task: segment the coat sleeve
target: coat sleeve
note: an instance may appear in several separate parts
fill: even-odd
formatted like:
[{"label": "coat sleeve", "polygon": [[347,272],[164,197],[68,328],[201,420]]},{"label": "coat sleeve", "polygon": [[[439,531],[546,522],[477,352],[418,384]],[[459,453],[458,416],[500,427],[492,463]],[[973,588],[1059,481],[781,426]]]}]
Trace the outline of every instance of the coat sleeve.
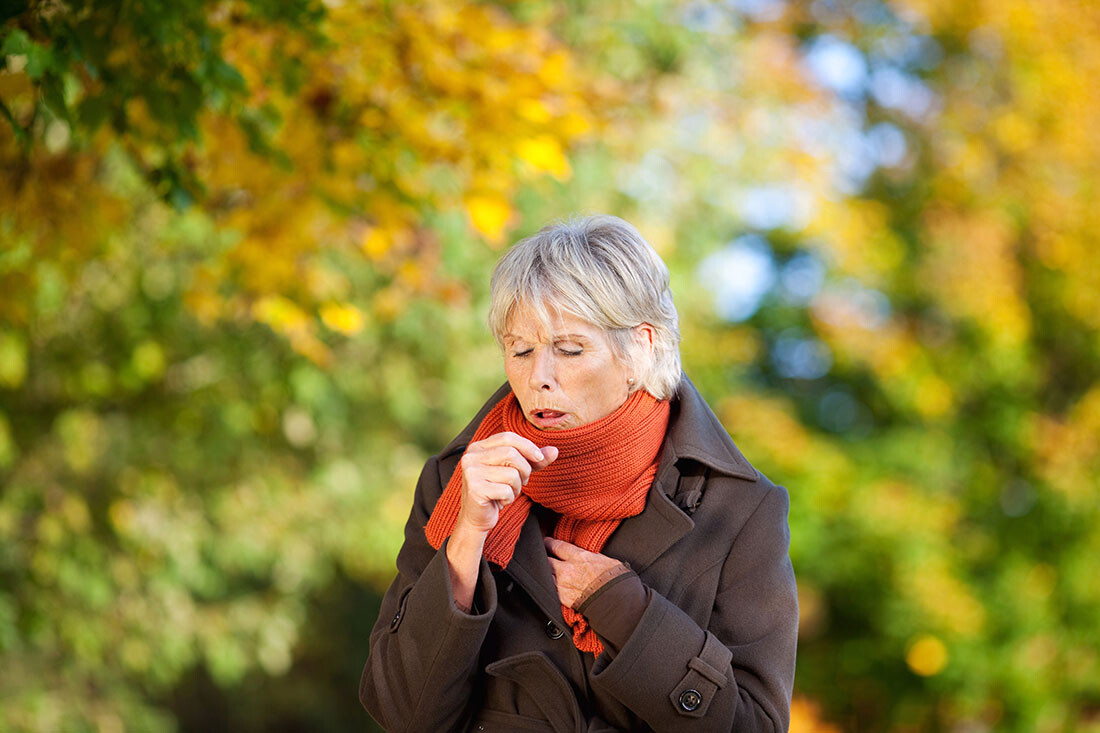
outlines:
[{"label": "coat sleeve", "polygon": [[706,629],[667,599],[654,591],[634,632],[616,656],[600,655],[591,671],[593,687],[618,699],[656,731],[784,731],[788,730],[797,637],[797,592],[789,556],[788,495],[782,487],[770,487],[736,538],[722,568],[712,615]]},{"label": "coat sleeve", "polygon": [[385,594],[370,640],[370,650],[361,678],[359,696],[364,707],[388,731],[437,733],[454,729],[468,711],[478,671],[479,653],[497,605],[495,584],[484,558],[479,574],[474,613],[466,615],[454,602],[446,554],[446,541],[438,551],[428,543],[423,530],[430,511],[441,492],[438,461],[433,456],[422,471],[397,562],[398,575]]}]

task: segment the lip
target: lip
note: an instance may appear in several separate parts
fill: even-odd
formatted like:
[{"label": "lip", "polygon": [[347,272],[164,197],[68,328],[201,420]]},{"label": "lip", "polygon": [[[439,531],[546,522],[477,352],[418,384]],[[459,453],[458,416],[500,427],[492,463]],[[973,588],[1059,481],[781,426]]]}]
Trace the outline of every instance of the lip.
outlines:
[{"label": "lip", "polygon": [[549,408],[536,408],[528,411],[528,417],[531,423],[537,427],[543,429],[548,429],[558,426],[566,420],[568,416],[567,413]]}]

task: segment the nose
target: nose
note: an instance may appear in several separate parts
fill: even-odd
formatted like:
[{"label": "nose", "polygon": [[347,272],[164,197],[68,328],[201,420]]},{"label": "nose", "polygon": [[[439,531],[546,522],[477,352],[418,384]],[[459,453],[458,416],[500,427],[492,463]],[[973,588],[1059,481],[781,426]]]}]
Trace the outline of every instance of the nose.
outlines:
[{"label": "nose", "polygon": [[529,377],[529,387],[536,391],[552,391],[556,386],[554,370],[554,362],[552,353],[550,348],[542,348],[536,347],[531,355],[533,360],[532,367]]}]

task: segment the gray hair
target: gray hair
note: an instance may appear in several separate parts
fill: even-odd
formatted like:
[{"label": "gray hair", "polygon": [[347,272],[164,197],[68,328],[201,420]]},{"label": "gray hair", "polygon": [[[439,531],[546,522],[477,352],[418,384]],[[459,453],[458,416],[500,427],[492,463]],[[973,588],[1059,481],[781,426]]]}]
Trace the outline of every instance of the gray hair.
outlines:
[{"label": "gray hair", "polygon": [[[544,323],[550,323],[550,310],[560,309],[605,330],[616,356],[636,370],[632,389],[644,389],[660,400],[672,397],[681,378],[678,317],[669,287],[669,270],[656,252],[632,225],[613,215],[595,215],[552,223],[533,235],[515,244],[499,261],[492,276],[489,327],[501,346],[512,316],[520,304],[529,306]],[[648,363],[638,363],[631,329],[645,322],[654,328],[654,347]]]}]

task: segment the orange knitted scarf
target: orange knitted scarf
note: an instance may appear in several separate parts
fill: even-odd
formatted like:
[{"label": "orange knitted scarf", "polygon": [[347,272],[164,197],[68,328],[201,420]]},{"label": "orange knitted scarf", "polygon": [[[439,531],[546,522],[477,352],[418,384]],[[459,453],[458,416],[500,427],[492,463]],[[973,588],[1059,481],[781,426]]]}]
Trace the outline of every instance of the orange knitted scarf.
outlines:
[{"label": "orange knitted scarf", "polygon": [[[505,569],[509,562],[533,501],[561,514],[552,535],[593,552],[599,552],[622,519],[639,514],[645,508],[646,496],[658,468],[658,453],[668,425],[669,401],[659,401],[647,392],[638,389],[611,415],[586,425],[559,431],[540,431],[526,420],[514,393],[510,392],[486,414],[470,442],[479,441],[504,430],[514,432],[541,446],[553,445],[559,449],[559,457],[550,465],[533,473],[517,500],[501,509],[496,526],[488,535],[483,553],[487,560]],[[453,530],[461,505],[461,466],[453,473],[424,530],[431,545],[438,549]],[[580,613],[562,605],[563,618],[573,628],[573,642],[580,650],[599,654],[603,647]]]}]

